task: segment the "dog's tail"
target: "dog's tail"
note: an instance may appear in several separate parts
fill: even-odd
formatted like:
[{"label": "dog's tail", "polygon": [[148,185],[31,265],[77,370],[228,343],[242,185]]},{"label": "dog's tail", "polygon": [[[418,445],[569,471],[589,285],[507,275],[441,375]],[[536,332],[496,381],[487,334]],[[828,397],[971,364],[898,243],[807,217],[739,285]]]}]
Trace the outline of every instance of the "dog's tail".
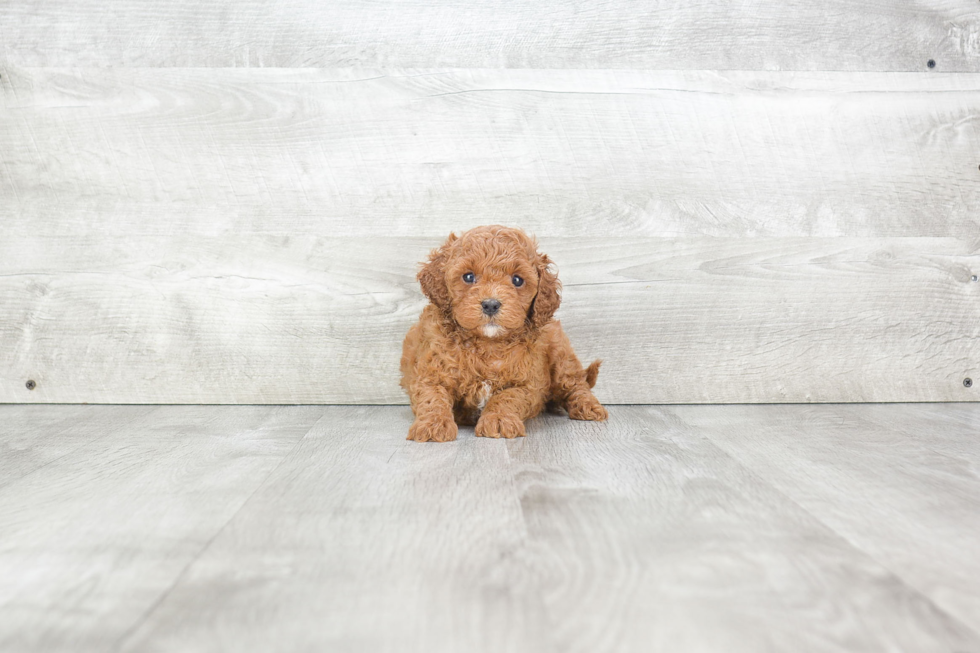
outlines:
[{"label": "dog's tail", "polygon": [[588,366],[585,371],[587,384],[590,388],[594,388],[598,375],[600,366],[602,362],[601,360],[597,359]]}]

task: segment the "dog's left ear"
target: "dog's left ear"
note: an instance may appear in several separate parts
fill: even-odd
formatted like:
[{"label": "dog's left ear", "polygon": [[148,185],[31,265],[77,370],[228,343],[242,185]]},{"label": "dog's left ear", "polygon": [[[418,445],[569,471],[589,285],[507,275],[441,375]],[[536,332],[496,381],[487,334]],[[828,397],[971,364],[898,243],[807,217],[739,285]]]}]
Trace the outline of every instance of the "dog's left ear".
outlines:
[{"label": "dog's left ear", "polygon": [[445,265],[449,257],[448,251],[450,246],[458,237],[452,232],[446,242],[440,247],[430,253],[429,261],[424,265],[418,274],[417,278],[426,297],[436,306],[446,313],[450,312],[450,297],[445,277]]},{"label": "dog's left ear", "polygon": [[561,303],[561,284],[553,270],[554,265],[547,255],[539,254],[535,265],[539,276],[537,293],[529,311],[529,318],[534,328],[541,328],[549,322]]}]

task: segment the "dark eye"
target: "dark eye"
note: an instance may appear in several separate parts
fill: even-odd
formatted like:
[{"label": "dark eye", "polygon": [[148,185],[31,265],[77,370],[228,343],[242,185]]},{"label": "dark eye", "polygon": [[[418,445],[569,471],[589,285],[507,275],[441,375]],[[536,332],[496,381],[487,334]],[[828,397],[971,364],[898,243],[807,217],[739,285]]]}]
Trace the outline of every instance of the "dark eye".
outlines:
[{"label": "dark eye", "polygon": [[518,275],[514,274],[512,278],[512,282],[515,287],[521,287],[524,283],[524,282],[523,278]]},{"label": "dark eye", "polygon": [[462,278],[465,283],[470,284],[475,283],[475,275],[471,272],[467,272],[462,275]]}]

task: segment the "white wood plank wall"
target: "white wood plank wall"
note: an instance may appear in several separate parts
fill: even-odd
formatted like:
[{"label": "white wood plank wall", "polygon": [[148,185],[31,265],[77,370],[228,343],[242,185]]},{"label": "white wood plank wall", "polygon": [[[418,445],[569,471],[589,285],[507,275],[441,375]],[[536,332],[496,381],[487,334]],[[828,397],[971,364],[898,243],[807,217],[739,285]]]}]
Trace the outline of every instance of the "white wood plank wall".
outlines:
[{"label": "white wood plank wall", "polygon": [[620,2],[585,5],[509,2],[467,8],[441,3],[292,3],[12,2],[0,6],[0,401],[143,403],[403,403],[396,376],[400,339],[425,303],[413,278],[417,262],[450,231],[488,223],[511,224],[535,233],[559,265],[566,288],[561,317],[583,359],[606,359],[596,392],[606,402],[975,401],[980,383],[980,62],[980,3],[964,0],[933,2]]},{"label": "white wood plank wall", "polygon": [[463,3],[416,0],[377,2],[361,0],[200,1],[172,0],[5,0],[0,25],[0,53],[12,64],[30,66],[170,66],[371,67],[541,68],[904,71],[922,71],[931,57],[941,71],[980,71],[980,19],[975,0],[702,0],[609,0],[601,2],[570,2],[566,0],[503,0]]}]

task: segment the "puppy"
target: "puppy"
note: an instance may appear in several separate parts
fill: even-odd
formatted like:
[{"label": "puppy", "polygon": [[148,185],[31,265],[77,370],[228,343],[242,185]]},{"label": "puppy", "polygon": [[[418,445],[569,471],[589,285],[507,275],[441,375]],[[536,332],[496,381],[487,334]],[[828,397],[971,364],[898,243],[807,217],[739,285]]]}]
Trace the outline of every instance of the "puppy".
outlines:
[{"label": "puppy", "polygon": [[408,440],[446,442],[457,438],[457,424],[474,425],[477,437],[512,438],[525,435],[524,421],[545,409],[563,408],[573,420],[605,420],[609,414],[592,393],[601,361],[596,361],[584,370],[559,322],[551,318],[560,305],[560,283],[547,256],[537,252],[537,243],[520,230],[498,226],[484,226],[467,231],[459,237],[452,233],[441,247],[433,251],[417,276],[424,294],[430,301],[404,340],[401,362],[402,386],[409,395],[415,418],[408,435]]}]

